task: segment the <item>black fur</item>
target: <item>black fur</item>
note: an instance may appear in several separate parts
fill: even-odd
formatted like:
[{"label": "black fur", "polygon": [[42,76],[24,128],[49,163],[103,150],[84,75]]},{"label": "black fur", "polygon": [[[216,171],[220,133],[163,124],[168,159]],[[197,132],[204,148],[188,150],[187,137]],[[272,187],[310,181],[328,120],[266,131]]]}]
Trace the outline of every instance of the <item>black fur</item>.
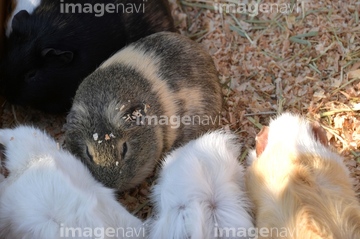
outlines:
[{"label": "black fur", "polygon": [[13,18],[13,30],[6,43],[5,57],[1,67],[0,88],[5,97],[12,103],[23,105],[29,105],[47,112],[57,113],[66,111],[70,108],[72,99],[78,86],[84,78],[97,68],[103,61],[126,45],[150,34],[161,31],[175,31],[167,0],[93,0],[89,1],[79,0],[65,0],[64,3],[128,3],[145,4],[145,12],[128,14],[114,13],[106,13],[101,17],[96,17],[94,13],[60,13],[60,0],[43,0],[40,6],[30,15],[25,11],[20,12]]}]

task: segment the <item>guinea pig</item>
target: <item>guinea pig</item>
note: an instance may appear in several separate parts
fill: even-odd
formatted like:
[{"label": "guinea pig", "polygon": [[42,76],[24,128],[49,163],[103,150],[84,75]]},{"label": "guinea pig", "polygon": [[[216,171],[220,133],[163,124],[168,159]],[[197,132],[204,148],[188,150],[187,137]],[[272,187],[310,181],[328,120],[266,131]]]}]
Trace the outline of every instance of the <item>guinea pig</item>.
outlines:
[{"label": "guinea pig", "polygon": [[11,0],[9,6],[10,10],[8,13],[9,15],[7,19],[6,30],[6,35],[8,38],[12,30],[12,21],[14,17],[19,11],[24,10],[26,10],[31,15],[34,10],[34,9],[40,5],[41,0]]},{"label": "guinea pig", "polygon": [[169,8],[168,0],[90,0],[85,3],[81,0],[42,0],[31,14],[25,10],[19,11],[13,18],[11,24],[12,30],[5,43],[5,55],[1,66],[0,87],[3,95],[12,103],[22,105],[28,105],[41,110],[52,113],[65,112],[69,110],[77,88],[83,79],[96,69],[99,65],[113,54],[126,45],[148,35],[162,31],[175,31],[175,29]]},{"label": "guinea pig", "polygon": [[349,173],[341,157],[329,148],[325,130],[317,123],[311,123],[302,117],[288,113],[284,113],[270,122],[269,127],[264,127],[257,136],[256,149],[249,157],[253,161],[246,174],[246,183],[250,198],[254,203],[256,223],[260,233],[259,238],[291,238],[295,239],[314,238],[332,239],[343,238],[360,238],[360,204],[353,189]]},{"label": "guinea pig", "polygon": [[169,150],[197,137],[204,132],[219,126],[219,113],[222,107],[221,89],[215,67],[212,59],[200,45],[181,35],[174,33],[163,32],[151,35],[132,44],[117,53],[107,60],[93,73],[82,82],[77,91],[64,128],[66,145],[69,150],[83,160],[95,177],[107,186],[123,191],[137,185],[151,174],[158,159]]},{"label": "guinea pig", "polygon": [[0,185],[0,238],[27,238],[32,239],[53,238],[127,238],[130,234],[135,238],[145,238],[146,234],[143,224],[139,219],[132,215],[116,201],[113,190],[106,188],[94,179],[86,167],[77,159],[68,152],[58,148],[57,143],[45,133],[35,128],[27,126],[20,126],[14,129],[0,129],[0,147],[1,170],[2,175]]},{"label": "guinea pig", "polygon": [[251,215],[251,203],[245,191],[244,174],[244,169],[238,160],[241,147],[235,135],[221,131],[215,131],[204,135],[171,152],[164,160],[158,181],[153,188],[151,197],[154,205],[154,216],[147,221],[149,229],[149,238],[171,238],[182,239],[193,238],[200,239],[223,238],[250,238],[242,233],[254,228]]}]

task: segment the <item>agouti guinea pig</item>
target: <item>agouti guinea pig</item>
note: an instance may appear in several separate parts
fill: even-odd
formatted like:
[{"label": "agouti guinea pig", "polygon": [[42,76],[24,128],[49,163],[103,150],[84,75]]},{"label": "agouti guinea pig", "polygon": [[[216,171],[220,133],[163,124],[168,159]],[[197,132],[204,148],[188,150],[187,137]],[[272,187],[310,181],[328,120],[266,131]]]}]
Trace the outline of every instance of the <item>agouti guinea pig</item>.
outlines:
[{"label": "agouti guinea pig", "polygon": [[250,238],[241,234],[240,230],[247,231],[254,228],[252,218],[249,213],[252,205],[245,191],[244,174],[244,169],[238,160],[241,148],[236,136],[230,133],[222,131],[215,131],[204,135],[171,152],[164,160],[158,181],[152,191],[152,201],[155,207],[154,218],[148,219],[150,238],[172,238],[183,239],[192,238],[196,239],[229,238]]},{"label": "agouti guinea pig", "polygon": [[19,11],[13,18],[11,24],[11,32],[5,43],[5,56],[0,68],[0,89],[6,98],[13,103],[23,105],[29,105],[44,111],[55,113],[68,111],[71,106],[71,101],[75,94],[77,88],[81,81],[92,72],[104,61],[124,46],[141,38],[160,31],[175,31],[167,0],[90,0],[85,3],[81,0],[66,0],[62,1],[42,0],[39,6],[35,7],[31,15],[25,10]]},{"label": "agouti guinea pig", "polygon": [[264,127],[257,137],[256,152],[251,153],[250,160],[253,160],[251,167],[247,170],[246,182],[250,198],[255,205],[256,226],[266,234],[259,235],[259,238],[289,238],[298,239],[311,238],[334,239],[344,238],[349,239],[360,238],[360,204],[353,189],[349,173],[343,162],[341,157],[329,148],[325,131],[319,124],[311,123],[300,117],[289,113],[285,113],[269,123],[269,127]]},{"label": "agouti guinea pig", "polygon": [[167,151],[197,137],[204,132],[219,126],[219,114],[222,104],[221,88],[218,79],[218,75],[211,57],[202,49],[200,45],[179,34],[163,32],[154,34],[142,39],[118,52],[101,65],[98,69],[83,81],[76,92],[72,108],[67,118],[65,138],[67,148],[73,153],[82,159],[96,178],[107,186],[123,190],[133,187],[146,178],[152,171],[158,159]]},{"label": "agouti guinea pig", "polygon": [[50,238],[125,238],[132,233],[133,238],[145,238],[146,233],[141,221],[132,215],[116,201],[112,190],[105,187],[95,180],[85,166],[77,159],[68,152],[58,148],[56,142],[40,130],[27,126],[20,126],[14,129],[0,129],[0,156],[2,177],[0,181],[0,238],[27,238],[31,239]]}]

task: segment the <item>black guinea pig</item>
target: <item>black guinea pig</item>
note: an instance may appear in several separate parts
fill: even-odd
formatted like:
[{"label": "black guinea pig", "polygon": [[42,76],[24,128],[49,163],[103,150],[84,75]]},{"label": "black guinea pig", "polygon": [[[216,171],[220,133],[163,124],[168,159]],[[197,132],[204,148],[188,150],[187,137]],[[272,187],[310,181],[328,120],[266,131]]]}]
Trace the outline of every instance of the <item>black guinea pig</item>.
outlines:
[{"label": "black guinea pig", "polygon": [[97,68],[103,61],[126,45],[148,35],[162,31],[175,31],[174,25],[167,0],[90,0],[85,2],[81,0],[42,0],[30,15],[25,9],[20,11],[12,18],[11,31],[5,45],[5,56],[1,66],[0,85],[1,93],[12,103],[22,105],[28,105],[46,112],[55,113],[65,112],[70,108],[72,99],[78,86],[84,78]]}]

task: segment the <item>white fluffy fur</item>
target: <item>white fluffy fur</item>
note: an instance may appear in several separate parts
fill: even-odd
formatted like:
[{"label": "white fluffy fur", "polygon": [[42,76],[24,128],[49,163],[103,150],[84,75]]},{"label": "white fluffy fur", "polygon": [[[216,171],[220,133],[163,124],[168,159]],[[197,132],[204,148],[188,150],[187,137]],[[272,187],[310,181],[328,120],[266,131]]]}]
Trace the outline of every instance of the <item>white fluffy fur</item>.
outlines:
[{"label": "white fluffy fur", "polygon": [[[0,130],[0,143],[5,146],[6,162],[6,167],[9,171],[9,176],[0,182],[0,238],[32,238],[37,239],[54,238],[61,238],[61,231],[65,232],[65,227],[80,227],[84,232],[88,226],[93,229],[97,227],[104,228],[112,227],[113,229],[132,227],[142,234],[137,238],[143,238],[144,231],[141,221],[129,213],[116,201],[112,191],[95,181],[85,166],[68,152],[58,148],[56,142],[41,131],[31,127],[21,126],[17,128]],[[121,232],[117,237],[103,237],[106,238],[123,238]]]},{"label": "white fluffy fur", "polygon": [[12,31],[12,21],[14,17],[18,12],[22,10],[26,10],[30,15],[34,10],[34,9],[40,5],[41,1],[42,0],[11,0],[15,2],[16,6],[14,10],[10,16],[7,23],[6,32],[6,36],[9,37],[9,36]]},{"label": "white fluffy fur", "polygon": [[[246,229],[253,227],[252,219],[249,214],[250,208],[250,203],[244,189],[245,185],[243,181],[244,171],[237,159],[240,151],[240,146],[237,142],[236,137],[232,134],[221,131],[215,131],[190,142],[184,146],[175,150],[169,155],[165,159],[158,183],[153,189],[152,200],[155,205],[155,217],[150,220],[150,238],[183,239],[191,238],[196,239],[222,238],[217,230],[222,230],[223,228]],[[235,235],[226,238],[240,238]]]},{"label": "white fluffy fur", "polygon": [[290,113],[285,113],[280,116],[274,120],[272,120],[269,126],[270,128],[268,136],[268,141],[267,145],[263,154],[267,154],[267,150],[271,150],[275,148],[283,150],[277,152],[281,155],[301,155],[307,153],[314,154],[320,156],[324,158],[331,158],[337,161],[341,166],[342,164],[344,170],[348,171],[347,170],[342,161],[341,157],[332,151],[315,138],[310,123],[305,119],[299,116],[294,115]]}]

